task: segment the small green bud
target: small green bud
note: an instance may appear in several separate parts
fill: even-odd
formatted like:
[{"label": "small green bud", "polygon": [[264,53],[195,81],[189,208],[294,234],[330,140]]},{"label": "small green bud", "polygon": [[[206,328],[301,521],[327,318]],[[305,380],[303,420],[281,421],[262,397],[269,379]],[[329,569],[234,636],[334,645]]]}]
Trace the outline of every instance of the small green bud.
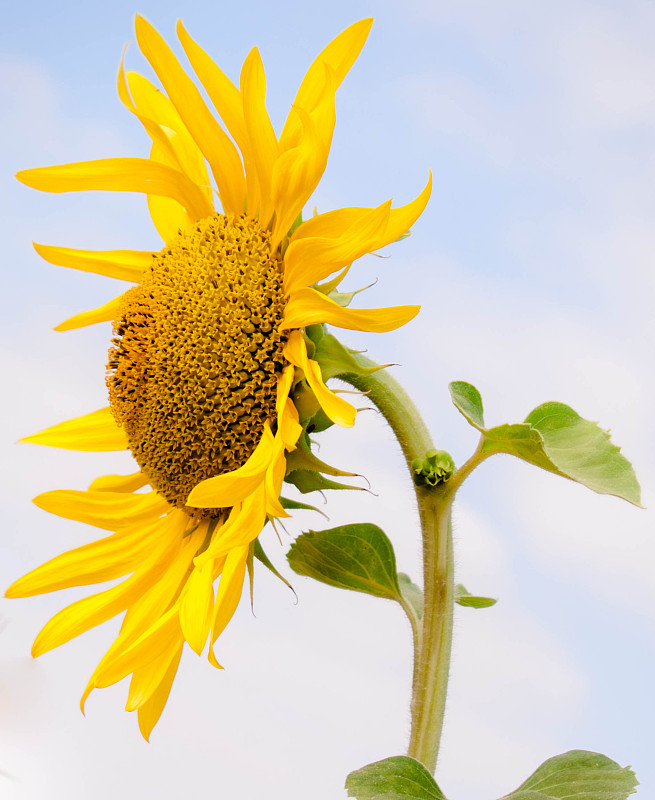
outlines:
[{"label": "small green bud", "polygon": [[428,486],[433,487],[448,480],[454,472],[455,466],[453,459],[446,451],[434,449],[429,449],[423,458],[414,459],[411,466],[414,473],[414,482],[419,486]]}]

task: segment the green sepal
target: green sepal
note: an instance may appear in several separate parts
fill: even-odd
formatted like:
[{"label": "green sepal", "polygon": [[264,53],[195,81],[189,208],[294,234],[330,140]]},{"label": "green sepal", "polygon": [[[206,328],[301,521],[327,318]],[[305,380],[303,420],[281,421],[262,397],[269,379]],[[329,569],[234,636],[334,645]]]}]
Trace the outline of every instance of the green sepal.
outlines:
[{"label": "green sepal", "polygon": [[335,289],[328,293],[328,298],[342,307],[348,307],[356,295],[372,287],[375,284],[370,284],[366,286],[350,292],[340,292]]},{"label": "green sepal", "polygon": [[251,546],[251,551],[256,559],[261,563],[289,588],[296,595],[292,585],[276,568],[272,563],[266,554],[261,544],[256,538]]},{"label": "green sepal", "polygon": [[255,542],[250,542],[246,564],[249,581],[249,590],[251,610],[254,610],[254,564],[253,559],[256,547]]},{"label": "green sepal", "polygon": [[319,473],[307,470],[295,470],[285,476],[285,482],[289,483],[295,486],[301,493],[305,494],[313,491],[334,490],[357,490],[364,491],[364,487],[353,486],[339,483],[326,479]]},{"label": "green sepal", "polygon": [[315,415],[308,420],[306,426],[306,431],[309,433],[320,433],[330,428],[335,424],[325,413],[322,408],[319,408]]},{"label": "green sepal", "polygon": [[285,510],[310,510],[318,513],[328,519],[327,515],[317,507],[294,500],[288,498],[280,497],[279,502]]},{"label": "green sepal", "polygon": [[338,286],[348,273],[352,264],[349,264],[343,269],[333,278],[331,280],[321,284],[315,284],[313,288],[323,294],[329,296],[331,292],[335,291]]},{"label": "green sepal", "polygon": [[345,374],[353,374],[361,376],[367,376],[389,365],[366,368],[361,366],[350,351],[331,334],[325,333],[316,344],[314,359],[319,363],[324,381]]},{"label": "green sepal", "polygon": [[345,784],[349,797],[359,800],[446,800],[431,774],[420,762],[408,756],[396,756],[370,764],[349,774]]},{"label": "green sepal", "polygon": [[312,453],[308,439],[307,434],[303,433],[297,443],[296,449],[288,453],[286,457],[287,469],[288,473],[299,470],[308,470],[322,473],[337,477],[355,477],[359,474],[334,468],[321,460]]},{"label": "green sepal", "polygon": [[582,418],[570,406],[557,402],[547,402],[537,407],[528,415],[523,423],[502,425],[491,428],[484,428],[482,400],[476,388],[462,381],[450,383],[451,398],[456,407],[482,435],[480,453],[485,456],[497,453],[508,453],[544,469],[579,483],[600,494],[611,494],[641,507],[640,486],[631,464],[621,453],[619,448],[611,442],[609,434],[595,423]]},{"label": "green sepal", "polygon": [[406,603],[412,608],[418,619],[422,619],[424,606],[424,599],[423,592],[419,586],[415,584],[407,574],[400,572],[398,574],[398,582],[401,594]]},{"label": "green sepal", "polygon": [[505,796],[500,800],[574,800],[625,800],[629,795],[634,793],[639,784],[634,773],[630,767],[621,767],[618,763],[599,753],[581,750],[573,750],[547,760],[516,790]]},{"label": "green sepal", "polygon": [[297,573],[336,587],[358,591],[384,598],[400,601],[401,597],[396,568],[395,556],[391,542],[380,528],[370,523],[357,523],[320,531],[311,531],[301,534],[295,541],[287,555],[291,568]]},{"label": "green sepal", "polygon": [[469,607],[478,609],[490,607],[497,603],[497,599],[486,597],[472,595],[468,591],[462,584],[457,584],[455,588],[455,602],[464,607]]}]

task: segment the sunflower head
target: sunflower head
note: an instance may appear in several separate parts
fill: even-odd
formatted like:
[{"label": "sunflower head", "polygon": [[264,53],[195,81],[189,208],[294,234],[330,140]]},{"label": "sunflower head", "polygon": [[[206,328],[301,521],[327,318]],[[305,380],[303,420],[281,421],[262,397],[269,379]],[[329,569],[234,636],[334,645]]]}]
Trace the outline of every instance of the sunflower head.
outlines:
[{"label": "sunflower head", "polygon": [[109,356],[107,379],[111,409],[118,424],[124,428],[131,451],[153,488],[175,506],[185,508],[193,517],[215,515],[216,509],[193,509],[185,506],[189,493],[200,481],[241,468],[255,450],[265,423],[275,423],[277,384],[286,363],[283,353],[287,335],[279,330],[284,312],[283,269],[280,257],[271,251],[271,234],[248,216],[214,214],[177,235],[153,260],[140,283],[122,297]]},{"label": "sunflower head", "polygon": [[274,131],[265,105],[266,81],[258,50],[251,50],[235,85],[179,24],[177,33],[194,72],[218,113],[217,117],[163,39],[143,18],[136,18],[137,41],[164,91],[137,73],[119,70],[118,95],[151,140],[150,158],[105,159],[23,171],[17,177],[28,186],[51,192],[102,190],[144,193],[155,229],[163,241],[148,250],[93,251],[37,244],[37,251],[51,263],[108,276],[129,284],[102,307],[81,312],[56,327],[66,331],[109,320],[114,325],[107,370],[109,406],[26,438],[35,443],[86,451],[131,450],[138,466],[136,474],[98,477],[87,490],[56,490],[35,498],[41,509],[106,530],[106,536],[59,556],[17,580],[6,593],[17,597],[123,578],[119,583],[67,606],[48,622],[33,643],[36,656],[125,611],[120,632],[95,670],[83,695],[131,675],[127,709],[138,710],[140,728],[147,739],[166,702],[185,644],[200,654],[207,645],[210,663],[218,666],[212,647],[238,607],[247,563],[251,565],[257,539],[266,523],[288,515],[286,507],[306,508],[280,497],[285,480],[304,491],[345,486],[315,476],[353,475],[323,464],[312,452],[308,432],[355,424],[356,408],[326,385],[327,380],[358,368],[352,354],[324,329],[327,324],[351,330],[384,332],[397,328],[416,316],[418,306],[359,309],[347,308],[353,296],[335,292],[352,262],[395,241],[417,220],[428,200],[432,182],[406,206],[348,207],[302,219],[302,212],[326,167],[335,121],[335,93],[365,43],[372,20],[355,23],[330,42],[307,71],[281,132]]}]

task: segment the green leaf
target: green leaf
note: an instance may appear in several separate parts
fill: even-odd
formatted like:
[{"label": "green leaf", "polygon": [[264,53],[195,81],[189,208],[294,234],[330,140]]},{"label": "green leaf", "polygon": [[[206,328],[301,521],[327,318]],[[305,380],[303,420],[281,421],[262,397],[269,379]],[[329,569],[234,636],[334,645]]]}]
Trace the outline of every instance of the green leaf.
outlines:
[{"label": "green leaf", "polygon": [[581,750],[573,750],[547,760],[515,791],[500,800],[625,800],[630,794],[635,793],[638,782],[633,771],[628,767],[623,768],[618,764],[602,754]]},{"label": "green leaf", "polygon": [[619,448],[611,442],[609,434],[595,423],[582,418],[567,405],[556,402],[549,402],[539,406],[530,413],[522,425],[503,425],[485,432],[484,452],[505,452],[519,457],[542,468],[568,478],[588,487],[597,493],[615,495],[640,507],[640,487],[631,464],[621,453]]},{"label": "green leaf", "polygon": [[423,615],[423,609],[424,603],[423,592],[420,587],[413,583],[411,579],[407,574],[400,572],[398,575],[398,581],[401,594],[406,603],[413,609],[418,619],[421,619]]},{"label": "green leaf", "polygon": [[355,490],[364,491],[364,487],[353,486],[332,481],[325,478],[319,473],[308,470],[300,469],[292,472],[285,476],[284,481],[295,486],[301,493],[305,494],[313,491],[334,490]]},{"label": "green leaf", "polygon": [[475,386],[463,381],[454,381],[449,384],[449,388],[452,401],[456,407],[469,422],[473,426],[480,430],[484,430],[483,402],[480,393]]},{"label": "green leaf", "polygon": [[298,574],[307,576],[336,587],[358,591],[389,599],[399,600],[400,596],[394,551],[391,542],[380,528],[370,523],[361,523],[341,526],[323,531],[310,531],[299,536],[292,546],[287,556],[291,567]]},{"label": "green leaf", "polygon": [[508,453],[554,473],[579,483],[600,494],[610,494],[640,506],[640,487],[631,464],[621,453],[619,448],[611,442],[609,433],[594,423],[583,418],[567,405],[557,402],[547,402],[534,409],[522,423],[501,425],[488,429],[484,427],[482,398],[476,387],[462,381],[450,383],[452,401],[468,421],[483,434],[480,454]]},{"label": "green leaf", "polygon": [[349,774],[345,784],[349,796],[361,800],[446,800],[429,771],[419,761],[407,756],[396,756],[373,763]]},{"label": "green leaf", "polygon": [[497,599],[486,597],[471,595],[465,587],[461,584],[457,584],[455,588],[455,602],[464,607],[481,608],[491,607],[497,603]]}]

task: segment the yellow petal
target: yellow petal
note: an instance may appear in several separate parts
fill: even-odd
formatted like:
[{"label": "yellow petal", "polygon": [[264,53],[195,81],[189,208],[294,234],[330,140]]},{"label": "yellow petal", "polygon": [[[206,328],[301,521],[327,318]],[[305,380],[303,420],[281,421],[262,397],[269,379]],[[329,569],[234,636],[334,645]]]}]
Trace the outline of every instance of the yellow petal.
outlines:
[{"label": "yellow petal", "polygon": [[148,251],[115,250],[111,251],[95,251],[74,249],[33,243],[36,250],[45,260],[53,264],[72,268],[113,278],[134,282],[138,282],[142,279],[144,271],[151,265],[154,254]]},{"label": "yellow petal", "polygon": [[343,308],[322,294],[310,288],[306,288],[291,294],[280,330],[304,327],[316,323],[326,323],[346,329],[375,332],[387,332],[398,328],[410,321],[418,314],[421,306],[400,306],[372,309],[353,309]]},{"label": "yellow petal", "polygon": [[27,170],[17,173],[16,178],[30,187],[49,192],[63,192],[92,190],[123,191],[159,195],[177,200],[195,220],[212,215],[212,210],[198,186],[180,171],[152,160],[139,158],[116,158],[90,161]]},{"label": "yellow petal", "polygon": [[242,165],[236,148],[208,109],[198,90],[182,68],[173,53],[153,27],[141,17],[136,15],[136,30],[139,47],[155,71],[186,127],[209,163],[216,182],[225,213],[242,213],[245,197],[245,182]]},{"label": "yellow petal", "polygon": [[294,378],[295,369],[291,364],[285,368],[281,377],[278,381],[276,403],[278,430],[276,435],[281,437],[286,449],[290,451],[294,449],[303,429],[299,422],[299,415],[294,405],[289,399],[289,395]]},{"label": "yellow petal", "polygon": [[164,152],[167,148],[174,161],[169,165],[178,168],[197,184],[213,209],[213,195],[203,155],[195,141],[188,131],[172,102],[149,81],[138,73],[128,72],[127,79],[129,87],[138,115],[154,121],[161,133],[155,141],[161,142]]},{"label": "yellow petal", "polygon": [[[285,260],[288,256],[294,243],[306,238],[323,237],[334,239],[342,237],[348,229],[360,225],[367,216],[373,209],[361,207],[351,207],[338,209],[311,217],[300,225],[294,232]],[[432,177],[431,172],[426,186],[418,196],[408,204],[390,210],[388,224],[381,232],[380,236],[371,242],[371,250],[378,249],[396,240],[404,233],[408,231],[422,213],[429,199],[432,187]]]},{"label": "yellow petal", "polygon": [[243,466],[231,472],[207,479],[198,484],[191,492],[187,500],[187,506],[206,508],[228,508],[235,505],[246,497],[262,482],[265,470],[270,462],[273,442],[273,436],[267,423],[264,427],[263,433],[259,443],[249,458]]},{"label": "yellow petal", "polygon": [[82,696],[80,705],[83,712],[86,699],[90,693],[96,686],[96,680],[103,675],[105,667],[119,655],[123,653],[175,603],[188,573],[192,561],[204,539],[205,532],[201,525],[185,534],[185,530],[189,527],[190,519],[183,511],[175,509],[164,519],[157,522],[156,533],[157,541],[183,542],[177,555],[171,557],[165,572],[138,597],[131,604],[124,618],[119,634],[99,663],[93,673]]},{"label": "yellow petal", "polygon": [[264,69],[257,48],[252,48],[244,63],[241,74],[241,93],[243,105],[243,112],[253,159],[257,172],[261,195],[260,223],[266,229],[272,215],[271,192],[273,166],[278,156],[278,142],[265,106],[266,84]]},{"label": "yellow petal", "polygon": [[38,495],[33,501],[38,507],[62,517],[86,523],[94,526],[113,531],[140,523],[152,522],[167,511],[169,507],[165,499],[153,491],[142,494],[127,494],[122,492],[58,490]]},{"label": "yellow petal", "polygon": [[357,410],[349,403],[329,390],[323,381],[319,366],[316,362],[308,358],[305,342],[301,331],[294,330],[290,335],[284,350],[285,357],[293,364],[303,370],[306,379],[319,404],[328,417],[334,422],[344,427],[353,427]]},{"label": "yellow petal", "polygon": [[137,709],[147,702],[157,689],[168,672],[170,666],[173,661],[179,660],[183,647],[183,641],[180,635],[171,639],[164,653],[149,664],[134,671],[130,683],[125,710],[132,711]]},{"label": "yellow petal", "polygon": [[63,609],[48,622],[37,636],[32,648],[32,655],[37,656],[62,644],[124,611],[130,604],[138,599],[146,588],[156,582],[165,570],[166,562],[166,551],[175,548],[179,549],[179,542],[165,542],[164,548],[155,549],[143,566],[130,577],[121,583],[105,591],[84,598]]},{"label": "yellow petal", "polygon": [[[169,198],[153,195],[147,195],[148,209],[155,228],[165,243],[171,242],[177,235],[179,231],[188,229],[192,225],[194,220],[189,216],[184,208],[176,201]],[[154,160],[160,160],[158,145],[153,145],[150,157]]]},{"label": "yellow petal", "polygon": [[135,492],[137,490],[148,484],[148,479],[142,472],[138,472],[128,475],[108,475],[97,478],[88,486],[89,491]]},{"label": "yellow petal", "polygon": [[157,688],[152,694],[147,702],[141,705],[138,710],[138,721],[140,730],[145,740],[148,741],[154,727],[159,719],[167,701],[178,667],[182,652],[181,646],[178,655],[172,660],[165,675]]},{"label": "yellow petal", "polygon": [[180,603],[180,624],[184,638],[195,652],[200,656],[210,631],[214,601],[213,582],[217,574],[214,561],[209,561],[200,569],[194,568],[187,582],[186,589]]},{"label": "yellow petal", "polygon": [[177,26],[178,35],[191,64],[222,120],[241,151],[246,173],[247,191],[247,208],[251,216],[257,217],[261,197],[258,177],[243,110],[243,104],[240,91],[207,54],[190,36],[180,21]]},{"label": "yellow petal", "polygon": [[[329,152],[321,136],[317,124],[301,107],[293,108],[301,121],[303,134],[300,143],[295,147],[280,154],[273,168],[271,193],[276,212],[276,217],[273,229],[272,247],[276,247],[286,235],[316,187],[325,169]],[[331,109],[334,114],[334,104]]]},{"label": "yellow petal", "polygon": [[76,329],[101,322],[112,321],[117,317],[122,296],[120,296],[99,307],[80,313],[66,320],[53,329],[61,332]]},{"label": "yellow petal", "polygon": [[52,559],[14,582],[6,591],[5,596],[11,598],[32,596],[74,586],[86,585],[115,579],[135,570],[152,548],[153,533],[156,525],[130,527],[130,528],[66,552]]},{"label": "yellow petal", "polygon": [[123,429],[119,428],[108,406],[107,407],[99,410],[50,427],[38,433],[25,437],[19,441],[73,450],[99,452],[124,450],[129,446]]},{"label": "yellow petal", "polygon": [[291,517],[280,503],[280,497],[282,484],[286,473],[286,460],[284,443],[279,433],[276,437],[276,448],[272,461],[267,470],[265,483],[266,495],[266,512],[269,517]]},{"label": "yellow petal", "polygon": [[214,611],[211,639],[213,644],[231,619],[238,605],[241,596],[249,547],[247,544],[233,549],[228,553],[218,587]]},{"label": "yellow petal", "polygon": [[[359,54],[365,42],[373,21],[371,17],[355,23],[342,32],[325,47],[312,64],[306,74],[296,95],[295,104],[304,108],[309,112],[313,110],[320,101],[322,88],[324,65],[328,66],[334,74],[335,90],[339,86]],[[291,140],[300,134],[297,118],[290,114],[286,122],[280,138],[280,142],[283,149],[287,149]]]},{"label": "yellow petal", "polygon": [[324,278],[372,250],[374,242],[378,241],[388,224],[391,200],[376,208],[372,209],[353,225],[348,228],[337,238],[320,237],[302,238],[291,242],[285,255],[285,291],[289,293],[295,290],[309,286]]},{"label": "yellow petal", "polygon": [[131,645],[106,664],[102,672],[95,679],[95,687],[104,688],[117,682],[136,670],[146,667],[165,655],[174,642],[181,638],[181,632],[179,624],[179,606],[175,605],[164,614]]},{"label": "yellow petal", "polygon": [[194,559],[194,564],[201,569],[207,561],[226,555],[232,548],[248,545],[259,535],[266,521],[266,491],[263,479],[260,486],[243,501],[233,508],[227,521],[213,538],[208,548]]}]

